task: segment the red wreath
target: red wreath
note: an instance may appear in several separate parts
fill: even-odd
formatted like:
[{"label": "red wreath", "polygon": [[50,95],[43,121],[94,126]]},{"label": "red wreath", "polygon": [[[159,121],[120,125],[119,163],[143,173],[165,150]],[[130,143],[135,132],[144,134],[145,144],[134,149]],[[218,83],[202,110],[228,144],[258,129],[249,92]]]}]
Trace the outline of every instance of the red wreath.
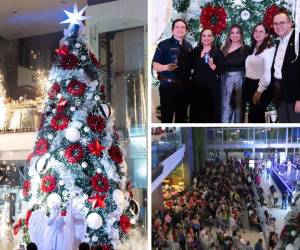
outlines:
[{"label": "red wreath", "polygon": [[101,64],[93,53],[91,51],[89,52],[92,63],[97,67],[100,68]]},{"label": "red wreath", "polygon": [[79,144],[74,144],[67,147],[67,149],[65,151],[65,157],[67,158],[68,162],[72,163],[76,163],[81,160],[84,156],[84,151],[83,147]]},{"label": "red wreath", "polygon": [[54,99],[60,91],[61,89],[59,84],[55,82],[51,87],[48,93],[48,95],[50,99]]},{"label": "red wreath", "polygon": [[97,174],[91,177],[91,185],[95,191],[100,192],[108,192],[110,185],[109,187],[109,183],[108,179],[104,176],[100,174]]},{"label": "red wreath", "polygon": [[265,16],[264,14],[263,22],[268,28],[271,32],[271,33],[275,34],[274,28],[273,25],[273,19],[276,13],[277,14],[280,10],[280,8],[275,4],[272,5],[266,9]]},{"label": "red wreath", "polygon": [[201,22],[203,28],[206,29],[211,29],[214,34],[218,35],[226,28],[227,22],[226,17],[227,19],[227,14],[225,9],[223,7],[219,6],[215,6],[207,5],[202,10],[200,18],[200,24]]},{"label": "red wreath", "polygon": [[68,55],[63,55],[61,58],[61,63],[64,70],[70,70],[75,68],[78,64],[78,59],[75,55],[71,54],[66,54]]},{"label": "red wreath", "polygon": [[130,220],[128,216],[123,214],[122,216],[121,214],[120,221],[120,226],[123,233],[127,234],[129,231],[131,227],[131,225]]},{"label": "red wreath", "polygon": [[99,116],[91,114],[89,114],[87,119],[87,123],[88,127],[90,127],[92,131],[96,132],[101,133],[105,127],[105,123],[103,119]]},{"label": "red wreath", "polygon": [[51,126],[54,130],[58,131],[59,130],[63,130],[68,127],[68,124],[70,120],[69,117],[66,116],[62,114],[57,114],[59,115],[55,115],[51,120]]},{"label": "red wreath", "polygon": [[67,91],[72,95],[75,96],[81,96],[85,93],[86,85],[83,83],[76,80],[72,80],[72,82],[71,80],[67,87]]},{"label": "red wreath", "polygon": [[31,184],[30,180],[25,180],[23,184],[23,186],[22,193],[25,198],[29,196],[29,192],[30,190]]},{"label": "red wreath", "polygon": [[36,145],[35,152],[37,155],[41,155],[45,154],[48,150],[49,146],[49,144],[47,140],[43,138],[41,138],[37,141]]},{"label": "red wreath", "polygon": [[113,146],[108,150],[109,154],[109,155],[113,161],[117,164],[121,164],[123,161],[123,156],[121,151],[119,147],[115,146]]},{"label": "red wreath", "polygon": [[55,176],[51,175],[47,175],[43,177],[41,183],[41,191],[45,193],[48,193],[54,191],[56,187],[56,182],[57,184]]}]

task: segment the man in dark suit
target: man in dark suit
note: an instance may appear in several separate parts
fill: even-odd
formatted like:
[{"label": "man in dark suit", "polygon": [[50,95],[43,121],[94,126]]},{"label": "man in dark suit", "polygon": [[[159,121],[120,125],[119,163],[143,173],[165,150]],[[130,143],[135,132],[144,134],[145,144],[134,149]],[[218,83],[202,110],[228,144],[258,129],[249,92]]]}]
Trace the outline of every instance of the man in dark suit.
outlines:
[{"label": "man in dark suit", "polygon": [[188,30],[188,24],[182,19],[176,19],[172,24],[172,37],[159,43],[153,59],[153,69],[158,72],[158,78],[160,81],[159,94],[160,92],[161,120],[162,123],[172,123],[175,115],[175,123],[182,123],[186,122],[189,99],[188,92],[189,94],[189,85],[191,73],[191,59],[192,45],[184,39]]},{"label": "man in dark suit", "polygon": [[274,16],[273,23],[274,29],[279,38],[277,42],[275,55],[272,67],[272,81],[274,85],[274,98],[278,116],[278,121],[282,123],[296,123],[300,122],[300,56],[297,57],[295,51],[295,34],[289,14],[285,11],[281,11]]}]

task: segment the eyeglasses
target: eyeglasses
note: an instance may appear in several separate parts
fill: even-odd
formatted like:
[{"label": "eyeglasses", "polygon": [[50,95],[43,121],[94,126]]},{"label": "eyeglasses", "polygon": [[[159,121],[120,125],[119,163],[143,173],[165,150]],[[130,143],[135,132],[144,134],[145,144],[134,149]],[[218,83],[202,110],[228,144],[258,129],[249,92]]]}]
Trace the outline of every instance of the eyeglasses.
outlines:
[{"label": "eyeglasses", "polygon": [[278,26],[282,26],[288,23],[289,22],[280,22],[278,23],[273,23],[273,26],[276,26],[274,27]]}]

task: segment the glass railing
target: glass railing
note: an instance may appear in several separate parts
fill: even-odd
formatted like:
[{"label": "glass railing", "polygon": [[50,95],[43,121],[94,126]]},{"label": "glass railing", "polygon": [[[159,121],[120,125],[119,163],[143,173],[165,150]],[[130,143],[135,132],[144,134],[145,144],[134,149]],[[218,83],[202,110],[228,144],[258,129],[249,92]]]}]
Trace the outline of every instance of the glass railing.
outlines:
[{"label": "glass railing", "polygon": [[159,141],[153,141],[152,144],[152,168],[158,167],[159,163],[160,163],[171,155],[179,149],[181,145],[181,140],[180,131],[176,131],[171,133],[166,133],[162,136],[161,136]]},{"label": "glass railing", "polygon": [[39,118],[41,114],[41,110],[42,104],[35,101],[14,102],[16,101],[5,104],[1,111],[0,133],[7,133],[22,132],[37,131],[39,123]]}]

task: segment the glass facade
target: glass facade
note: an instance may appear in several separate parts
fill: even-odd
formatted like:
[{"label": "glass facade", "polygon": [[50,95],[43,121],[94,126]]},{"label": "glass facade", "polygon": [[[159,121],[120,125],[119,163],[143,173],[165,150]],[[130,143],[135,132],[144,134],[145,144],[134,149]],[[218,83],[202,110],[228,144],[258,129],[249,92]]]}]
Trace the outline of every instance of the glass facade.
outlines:
[{"label": "glass facade", "polygon": [[256,144],[286,143],[299,143],[300,139],[300,128],[206,128],[206,135],[208,144],[248,144],[253,142]]}]

